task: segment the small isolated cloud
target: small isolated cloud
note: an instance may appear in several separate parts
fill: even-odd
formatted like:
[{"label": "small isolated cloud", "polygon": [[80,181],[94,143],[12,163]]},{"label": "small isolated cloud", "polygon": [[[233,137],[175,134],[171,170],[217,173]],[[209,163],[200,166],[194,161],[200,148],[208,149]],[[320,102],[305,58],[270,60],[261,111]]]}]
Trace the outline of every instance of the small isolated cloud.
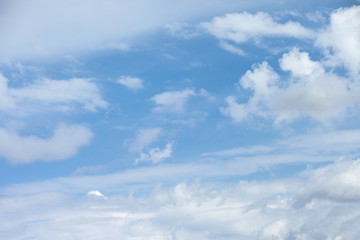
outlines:
[{"label": "small isolated cloud", "polygon": [[128,148],[129,152],[136,153],[140,152],[151,144],[158,140],[158,139],[162,133],[162,129],[160,128],[145,128],[139,130],[136,135],[133,139],[127,141],[126,144]]},{"label": "small isolated cloud", "polygon": [[199,96],[205,97],[211,99],[214,97],[209,93],[206,90],[202,89],[198,92],[197,92],[193,89],[184,89],[186,90],[178,91],[169,91],[158,94],[152,97],[151,100],[157,105],[153,110],[153,111],[162,112],[174,112],[179,113],[183,112],[187,101],[192,97]]},{"label": "small isolated cloud", "polygon": [[70,158],[76,154],[79,148],[89,143],[93,135],[91,131],[87,127],[80,125],[70,125],[60,124],[54,131],[53,135],[49,138],[42,138],[35,136],[22,136],[15,132],[12,132],[5,129],[0,129],[0,157],[4,158],[8,162],[12,164],[24,164],[36,161],[48,161],[46,162],[64,160]]},{"label": "small isolated cloud", "polygon": [[130,89],[135,91],[144,88],[143,81],[142,79],[134,77],[128,76],[122,76],[117,80],[117,84],[118,83],[124,86],[125,86]]},{"label": "small isolated cloud", "polygon": [[214,18],[209,22],[201,23],[200,26],[216,37],[223,40],[230,40],[236,43],[242,43],[261,37],[283,37],[306,38],[311,38],[314,36],[313,32],[307,29],[297,22],[290,21],[285,23],[281,23],[275,22],[273,18],[268,14],[264,12],[259,12],[255,14],[251,14],[246,12],[241,13],[235,13],[227,14],[224,16]]},{"label": "small isolated cloud", "polygon": [[24,111],[35,110],[41,107],[47,107],[50,109],[66,110],[70,108],[74,105],[79,105],[88,110],[95,111],[99,108],[104,108],[108,106],[107,102],[103,100],[99,89],[90,79],[76,78],[65,80],[41,79],[22,87],[13,88],[8,86],[9,79],[0,74],[0,100],[2,100],[0,104],[0,110],[6,111],[13,110]]},{"label": "small isolated cloud", "polygon": [[141,153],[139,157],[135,159],[135,163],[144,162],[158,163],[172,156],[173,148],[173,143],[171,142],[169,143],[167,143],[163,149],[157,148],[153,148],[148,151],[148,153]]},{"label": "small isolated cloud", "polygon": [[107,197],[103,195],[100,191],[96,190],[91,190],[93,191],[89,191],[87,194],[87,196],[97,198],[101,198],[106,200],[107,198]]},{"label": "small isolated cloud", "polygon": [[317,41],[317,45],[324,48],[332,50],[335,56],[330,56],[332,59],[332,61],[338,62],[346,67],[351,73],[356,75],[360,74],[360,6],[353,6],[349,8],[342,8],[337,10],[330,15],[330,24],[318,37]]},{"label": "small isolated cloud", "polygon": [[311,60],[308,53],[299,51],[295,48],[289,52],[284,54],[279,61],[282,70],[290,72],[290,78],[284,82],[280,81],[280,76],[265,62],[258,65],[254,65],[252,70],[247,71],[245,75],[241,77],[239,84],[244,88],[252,90],[253,94],[246,103],[238,103],[235,97],[231,96],[226,99],[228,105],[221,109],[222,113],[232,118],[236,123],[247,119],[251,116],[273,117],[276,123],[292,121],[301,117],[309,117],[319,121],[323,121],[341,116],[346,113],[346,109],[358,103],[359,98],[360,89],[348,79],[339,76],[331,72],[327,72],[320,62]]}]

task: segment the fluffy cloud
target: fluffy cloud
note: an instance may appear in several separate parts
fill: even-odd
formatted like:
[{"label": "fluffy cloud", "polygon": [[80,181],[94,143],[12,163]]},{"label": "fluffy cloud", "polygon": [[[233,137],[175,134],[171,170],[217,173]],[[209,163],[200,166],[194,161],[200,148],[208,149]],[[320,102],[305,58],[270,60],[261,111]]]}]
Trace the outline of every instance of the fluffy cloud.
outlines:
[{"label": "fluffy cloud", "polygon": [[296,48],[283,55],[279,61],[281,69],[291,73],[290,79],[285,82],[280,81],[280,76],[265,62],[261,64],[253,66],[252,70],[247,71],[245,75],[241,77],[240,84],[243,88],[252,90],[253,94],[246,103],[239,104],[234,97],[228,97],[227,102],[228,106],[221,109],[223,113],[238,122],[246,119],[250,116],[254,115],[274,118],[276,124],[286,121],[291,121],[306,116],[315,119],[319,121],[323,121],[340,116],[345,113],[347,108],[354,106],[359,101],[359,88],[348,80],[325,70],[321,63],[310,59],[308,53],[301,52]]},{"label": "fluffy cloud", "polygon": [[[132,194],[109,194],[106,202],[86,197],[86,190],[82,195],[77,192],[72,195],[52,192],[46,192],[46,188],[42,188],[43,193],[34,193],[5,196],[0,201],[8,207],[0,213],[0,219],[5,223],[0,226],[0,230],[7,239],[42,238],[62,239],[70,236],[82,239],[144,239],[218,239],[284,239],[327,239],[336,240],[343,239],[356,240],[360,234],[357,227],[360,223],[360,209],[356,202],[359,198],[359,161],[342,161],[312,170],[307,170],[306,174],[288,179],[268,181],[241,181],[237,183],[213,182],[178,182],[169,186],[152,186],[150,192],[144,192],[139,196]],[[325,193],[309,199],[305,206],[293,205],[305,194],[312,193],[316,187],[316,193]],[[93,196],[104,195],[97,191],[91,191]],[[61,185],[74,189],[71,185]],[[18,218],[8,218],[15,214]],[[93,182],[87,182],[89,187]],[[144,186],[147,190],[150,186]]]},{"label": "fluffy cloud", "polygon": [[355,6],[348,8],[343,8],[339,9],[331,14],[330,19],[330,25],[318,36],[317,43],[318,46],[326,48],[330,48],[333,52],[334,56],[331,57],[331,61],[335,61],[335,65],[337,63],[343,64],[350,72],[352,74],[358,75],[360,72],[360,6]]},{"label": "fluffy cloud", "polygon": [[79,105],[88,110],[95,111],[99,108],[103,108],[107,106],[107,102],[103,100],[98,87],[89,79],[77,78],[66,80],[41,79],[22,87],[13,88],[8,86],[9,80],[2,75],[0,75],[0,99],[2,100],[0,104],[0,111],[16,110],[21,111],[33,111],[42,107],[47,107],[48,109],[67,110],[74,106]]},{"label": "fluffy cloud", "polygon": [[22,136],[14,132],[9,131],[5,129],[0,129],[0,156],[10,163],[13,164],[21,164],[30,163],[36,161],[57,161],[67,159],[75,155],[79,148],[89,143],[93,134],[88,128],[80,125],[66,125],[62,124],[55,129],[53,135],[49,138],[40,138],[36,136]]},{"label": "fluffy cloud", "polygon": [[173,143],[171,142],[169,143],[167,143],[163,149],[158,148],[154,148],[150,149],[148,153],[141,153],[139,157],[136,160],[135,158],[135,163],[142,162],[147,162],[158,163],[172,156],[173,148]]},{"label": "fluffy cloud", "polygon": [[143,80],[139,78],[128,76],[122,76],[117,80],[117,84],[118,83],[125,86],[134,91],[142,89],[144,87],[143,84]]}]

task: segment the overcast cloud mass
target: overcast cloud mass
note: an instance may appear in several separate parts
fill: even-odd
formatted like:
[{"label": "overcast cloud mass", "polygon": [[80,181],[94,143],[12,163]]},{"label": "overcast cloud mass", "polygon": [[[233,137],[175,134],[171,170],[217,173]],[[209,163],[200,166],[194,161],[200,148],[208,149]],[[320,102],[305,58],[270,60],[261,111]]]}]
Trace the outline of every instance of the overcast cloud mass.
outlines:
[{"label": "overcast cloud mass", "polygon": [[0,2],[0,220],[0,239],[12,240],[78,239],[177,240],[247,240],[356,240],[360,239],[360,124],[360,6],[357,0],[274,1],[224,0],[170,2],[162,0],[107,1],[7,0]]}]

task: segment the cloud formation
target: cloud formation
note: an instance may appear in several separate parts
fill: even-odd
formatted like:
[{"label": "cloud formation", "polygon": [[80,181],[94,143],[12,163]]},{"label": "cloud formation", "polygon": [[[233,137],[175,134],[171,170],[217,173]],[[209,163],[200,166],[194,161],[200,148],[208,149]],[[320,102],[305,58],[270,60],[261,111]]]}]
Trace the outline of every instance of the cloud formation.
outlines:
[{"label": "cloud formation", "polygon": [[309,117],[318,121],[324,121],[341,116],[346,113],[347,109],[357,104],[359,100],[359,88],[356,84],[352,84],[351,80],[339,76],[331,72],[327,72],[321,63],[310,59],[309,54],[295,48],[289,52],[284,54],[279,61],[280,66],[282,70],[290,72],[290,77],[286,81],[282,81],[279,75],[265,62],[258,65],[254,65],[252,70],[248,70],[240,79],[239,83],[244,89],[248,89],[254,92],[247,103],[237,103],[235,97],[231,96],[226,99],[228,106],[221,109],[222,113],[232,118],[236,123],[247,119],[252,116],[268,117],[273,118],[275,123],[288,122],[304,117]]},{"label": "cloud formation", "polygon": [[343,65],[349,70],[350,74],[354,75],[358,77],[360,73],[360,6],[354,6],[347,8],[341,8],[331,13],[330,18],[330,23],[328,27],[319,35],[316,42],[318,46],[328,49],[330,49],[329,61],[336,65]]},{"label": "cloud formation", "polygon": [[[44,188],[42,193],[27,193],[27,201],[21,201],[24,195],[15,195],[2,197],[1,201],[8,206],[0,215],[0,220],[6,220],[0,227],[6,239],[47,238],[59,239],[69,236],[85,239],[120,239],[167,239],[180,238],[186,240],[195,239],[260,239],[329,239],[333,240],[344,239],[356,240],[360,233],[357,227],[359,223],[360,209],[356,203],[359,199],[359,181],[357,172],[360,164],[359,160],[338,162],[325,167],[306,171],[304,175],[290,178],[268,181],[242,181],[235,183],[217,182],[217,184],[197,181],[191,182],[180,181],[169,186],[153,186],[149,193],[138,196],[114,193],[107,196],[107,201],[98,201],[98,199],[86,199],[86,191],[82,194],[68,195],[62,193],[46,192]],[[300,206],[295,203],[304,196],[307,196],[305,204]],[[92,196],[104,195],[97,191],[90,191]],[[21,218],[7,218],[9,214],[15,214]],[[71,189],[71,185],[63,185]],[[37,211],[40,206],[42,211]],[[91,182],[87,182],[90,188]]]},{"label": "cloud formation", "polygon": [[78,152],[79,148],[89,143],[93,135],[91,131],[87,127],[80,125],[70,125],[60,124],[54,131],[53,135],[49,138],[40,138],[36,136],[22,136],[15,132],[12,132],[6,129],[0,129],[0,156],[2,157],[11,164],[25,164],[37,161],[48,161],[46,162],[64,160],[72,157]]}]

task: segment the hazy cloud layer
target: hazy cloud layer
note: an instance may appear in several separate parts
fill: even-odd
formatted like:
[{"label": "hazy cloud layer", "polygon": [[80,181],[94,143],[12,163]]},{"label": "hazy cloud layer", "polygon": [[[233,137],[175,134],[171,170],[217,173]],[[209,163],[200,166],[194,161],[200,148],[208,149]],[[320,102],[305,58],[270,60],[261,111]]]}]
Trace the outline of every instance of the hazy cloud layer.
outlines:
[{"label": "hazy cloud layer", "polygon": [[[359,223],[360,210],[355,201],[359,201],[360,191],[357,174],[360,161],[345,161],[332,164],[326,167],[307,171],[305,175],[282,180],[249,182],[208,184],[199,182],[179,182],[169,187],[154,186],[147,196],[137,197],[127,195],[107,194],[107,199],[99,190],[92,190],[77,197],[51,192],[35,193],[26,195],[27,201],[20,201],[24,195],[2,197],[0,201],[8,207],[1,212],[0,217],[4,222],[0,227],[6,239],[43,238],[61,239],[74,236],[81,239],[116,239],[120,238],[139,239],[174,239],[174,237],[184,239],[211,239],[215,238],[242,239],[357,239],[360,233],[356,227]],[[18,218],[7,218],[15,213]],[[39,207],[43,208],[41,212],[36,211]],[[303,204],[299,206],[300,199]],[[92,183],[88,183],[90,189]]]},{"label": "hazy cloud layer", "polygon": [[235,8],[242,9],[249,6],[258,6],[266,3],[266,1],[255,2],[251,1],[240,2],[233,0],[212,0],[205,3],[201,1],[193,1],[169,2],[162,0],[149,1],[145,0],[136,0],[131,2],[111,0],[99,2],[95,0],[83,1],[85,0],[65,1],[55,0],[50,3],[45,0],[30,0],[25,3],[18,0],[2,2],[3,13],[0,19],[0,33],[2,37],[0,41],[0,53],[3,59],[32,59],[48,57],[63,57],[69,54],[73,54],[100,49],[129,49],[125,42],[133,42],[138,35],[154,30],[172,22],[185,21],[193,19],[216,12],[222,13]]}]

